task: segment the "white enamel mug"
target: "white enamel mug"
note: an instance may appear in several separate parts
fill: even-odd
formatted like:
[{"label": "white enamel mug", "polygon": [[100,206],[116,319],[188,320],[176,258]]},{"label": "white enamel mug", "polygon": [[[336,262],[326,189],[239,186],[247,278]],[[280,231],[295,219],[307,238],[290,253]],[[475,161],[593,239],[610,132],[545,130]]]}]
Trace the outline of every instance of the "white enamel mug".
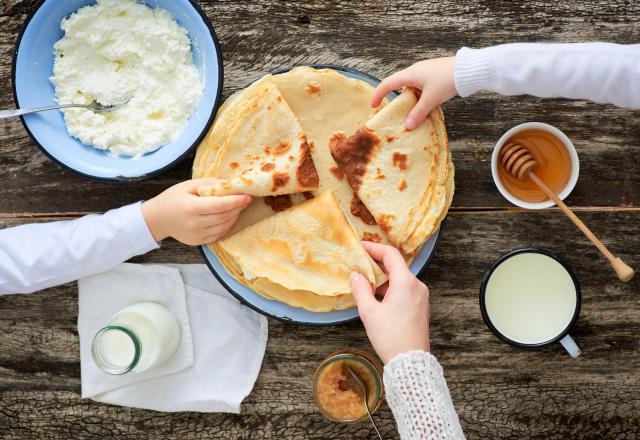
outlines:
[{"label": "white enamel mug", "polygon": [[511,251],[499,258],[486,273],[480,289],[480,306],[483,319],[490,330],[501,340],[519,348],[534,349],[545,347],[559,342],[572,357],[578,357],[582,352],[569,333],[578,318],[581,306],[581,292],[575,273],[565,261],[548,251],[536,248],[520,248]]}]

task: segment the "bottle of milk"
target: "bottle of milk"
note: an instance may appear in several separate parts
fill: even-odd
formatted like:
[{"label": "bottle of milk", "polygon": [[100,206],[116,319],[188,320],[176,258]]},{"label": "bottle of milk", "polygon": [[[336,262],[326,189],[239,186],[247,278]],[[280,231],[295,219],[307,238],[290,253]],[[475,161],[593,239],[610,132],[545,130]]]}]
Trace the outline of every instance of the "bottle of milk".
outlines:
[{"label": "bottle of milk", "polygon": [[106,373],[118,375],[133,372],[140,372],[161,364],[168,360],[175,352],[179,345],[181,337],[181,328],[179,322],[168,308],[160,304],[152,302],[142,302],[128,307],[115,314],[108,325],[99,331],[95,336],[92,343],[92,356],[97,366]]}]

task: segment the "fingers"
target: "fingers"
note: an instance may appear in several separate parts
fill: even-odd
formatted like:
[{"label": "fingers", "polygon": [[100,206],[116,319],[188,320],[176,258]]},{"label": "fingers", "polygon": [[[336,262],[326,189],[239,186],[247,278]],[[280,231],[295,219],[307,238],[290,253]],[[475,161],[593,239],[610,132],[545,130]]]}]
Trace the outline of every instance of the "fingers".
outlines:
[{"label": "fingers", "polygon": [[201,178],[191,179],[182,183],[187,186],[187,191],[192,194],[197,195],[197,189],[199,186],[212,185],[224,181],[224,179],[222,179],[211,177],[205,177]]},{"label": "fingers", "polygon": [[405,124],[408,129],[412,130],[421,125],[434,107],[438,105],[437,99],[425,90],[424,89],[418,102],[411,111],[407,117]]},{"label": "fingers", "polygon": [[197,214],[207,215],[208,214],[217,214],[238,209],[243,209],[251,203],[252,197],[245,195],[230,195],[228,196],[201,196],[194,199],[193,202],[195,206],[195,210]]},{"label": "fingers", "polygon": [[390,277],[394,277],[400,275],[410,274],[407,264],[400,252],[395,247],[378,243],[363,241],[362,244],[365,249],[374,260],[382,262]]},{"label": "fingers", "polygon": [[237,218],[233,218],[223,223],[211,226],[205,229],[203,235],[204,238],[201,239],[199,244],[207,244],[215,242],[223,238],[233,227]]},{"label": "fingers", "polygon": [[409,73],[407,68],[403,70],[399,71],[384,79],[376,88],[372,97],[371,106],[375,107],[379,106],[381,102],[386,95],[392,91],[400,88],[405,85],[409,83]]},{"label": "fingers", "polygon": [[213,237],[213,241],[223,237],[232,228],[235,223],[235,218],[224,223],[212,226],[206,229],[205,232],[206,237],[209,238]]},{"label": "fingers", "polygon": [[378,303],[374,296],[373,288],[368,279],[358,272],[352,272],[349,279],[353,295],[359,309],[364,309],[372,307],[378,304]]},{"label": "fingers", "polygon": [[212,214],[202,215],[198,217],[198,222],[204,229],[219,225],[224,224],[230,221],[236,222],[235,221],[242,211],[242,208],[237,208],[218,214]]}]

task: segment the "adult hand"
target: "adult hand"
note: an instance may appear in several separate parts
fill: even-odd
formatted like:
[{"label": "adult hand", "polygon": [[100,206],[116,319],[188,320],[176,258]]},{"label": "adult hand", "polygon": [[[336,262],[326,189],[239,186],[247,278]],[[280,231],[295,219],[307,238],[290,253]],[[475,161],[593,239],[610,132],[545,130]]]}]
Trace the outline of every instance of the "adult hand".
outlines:
[{"label": "adult hand", "polygon": [[353,295],[357,303],[359,314],[374,349],[385,364],[398,354],[414,350],[429,351],[429,291],[426,285],[413,276],[400,252],[395,247],[366,241],[362,244],[374,260],[380,262],[389,276],[389,283],[381,302],[376,298],[373,288],[365,276],[359,273],[352,273],[350,279]]},{"label": "adult hand", "polygon": [[247,207],[253,198],[246,195],[212,196],[197,196],[197,190],[198,186],[216,183],[221,179],[209,178],[202,178],[187,181],[174,185],[157,196],[147,201],[142,204],[142,211],[145,221],[155,240],[160,241],[168,237],[172,237],[188,245],[199,245],[216,241],[222,237],[231,229],[242,210]]},{"label": "adult hand", "polygon": [[458,94],[455,85],[454,72],[455,56],[420,61],[403,70],[397,72],[384,79],[377,87],[374,93],[371,105],[376,108],[385,96],[392,91],[405,86],[413,87],[422,91],[421,97],[406,119],[405,126],[410,129],[418,127],[435,107],[449,100]]}]

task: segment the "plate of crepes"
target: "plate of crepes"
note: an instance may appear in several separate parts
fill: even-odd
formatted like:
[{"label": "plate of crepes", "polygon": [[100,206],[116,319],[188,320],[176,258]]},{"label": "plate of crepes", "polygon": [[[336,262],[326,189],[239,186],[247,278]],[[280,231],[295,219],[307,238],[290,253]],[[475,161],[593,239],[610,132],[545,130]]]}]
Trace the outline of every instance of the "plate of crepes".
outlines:
[{"label": "plate of crepes", "polygon": [[419,98],[419,91],[407,89],[387,97],[378,108],[371,108],[370,103],[377,79],[363,73],[335,66],[300,66],[289,70],[267,75],[229,97],[219,110],[213,125],[197,150],[192,172],[193,177],[216,177],[224,180],[198,189],[200,195],[250,194],[255,198],[242,213],[232,230],[222,239],[201,248],[204,258],[214,274],[240,301],[270,317],[310,325],[327,325],[350,321],[358,317],[349,282],[350,272],[359,271],[376,287],[388,282],[386,274],[362,247],[362,240],[391,244],[400,250],[416,275],[426,266],[437,245],[440,226],[450,206],[454,190],[454,172],[441,108],[436,108],[422,125],[412,130],[405,129],[404,120]]}]

